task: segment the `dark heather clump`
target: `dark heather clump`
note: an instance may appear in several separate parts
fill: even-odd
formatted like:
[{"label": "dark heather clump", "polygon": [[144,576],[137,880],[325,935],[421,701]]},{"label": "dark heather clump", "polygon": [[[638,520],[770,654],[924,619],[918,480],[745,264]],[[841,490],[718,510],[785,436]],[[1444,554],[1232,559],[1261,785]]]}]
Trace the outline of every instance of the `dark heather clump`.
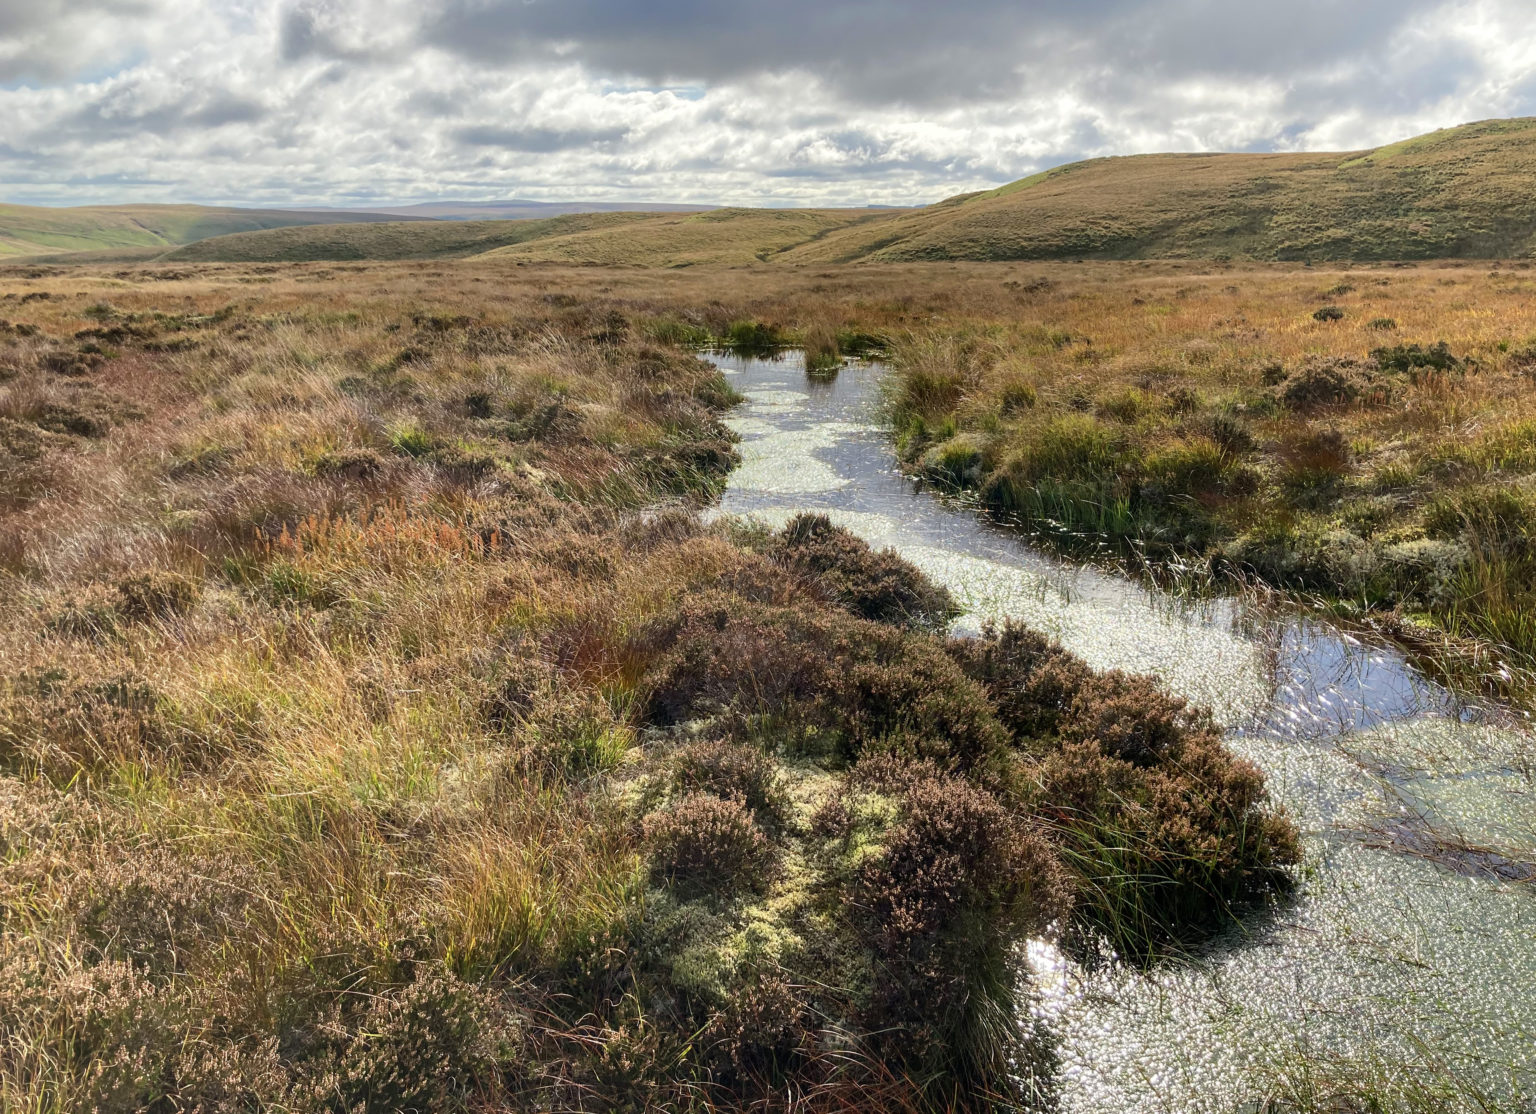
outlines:
[{"label": "dark heather clump", "polygon": [[677,758],[675,780],[679,790],[706,792],[725,799],[740,799],[761,823],[777,825],[785,822],[790,807],[780,783],[777,762],[757,745],[729,739],[722,739],[695,744],[685,749]]},{"label": "dark heather clump", "polygon": [[785,568],[813,579],[833,602],[859,616],[874,621],[931,630],[942,628],[957,611],[949,592],[926,578],[917,568],[890,549],[876,551],[852,533],[834,525],[825,515],[804,513],[793,518],[780,533],[770,554]]},{"label": "dark heather clump", "polygon": [[650,635],[651,648],[662,652],[648,679],[648,717],[657,724],[676,724],[728,712],[772,716],[816,734],[844,759],[854,760],[864,753],[888,752],[935,761],[946,767],[978,769],[1006,749],[1007,737],[979,686],[966,677],[934,639],[809,605],[768,606],[720,596],[700,598]]},{"label": "dark heather clump", "polygon": [[863,1018],[866,1029],[884,1035],[894,1056],[961,1076],[989,1077],[1003,1070],[1014,1009],[1014,989],[1020,982],[1019,955],[1011,942],[1042,931],[1065,914],[1069,899],[1065,875],[1049,842],[1028,822],[987,791],[966,780],[945,775],[930,763],[909,763],[886,757],[868,761],[851,771],[840,794],[821,811],[816,826],[833,856],[843,856],[842,891],[848,913],[878,959]]},{"label": "dark heather clump", "polygon": [[1137,950],[1228,916],[1231,905],[1285,881],[1283,870],[1298,860],[1297,832],[1289,821],[1269,810],[1261,771],[1225,750],[1207,713],[1161,691],[1152,679],[1114,671],[1097,675],[1055,643],[1034,632],[1009,624],[973,641],[951,641],[950,652],[986,689],[1020,746],[1039,758],[1035,806],[1080,881],[1079,921],[1109,935],[1120,948]]},{"label": "dark heather clump", "polygon": [[653,875],[689,890],[734,889],[759,890],[767,883],[774,866],[774,849],[756,823],[753,815],[739,799],[724,799],[703,792],[686,796],[671,807],[645,818],[644,839],[650,852]]}]

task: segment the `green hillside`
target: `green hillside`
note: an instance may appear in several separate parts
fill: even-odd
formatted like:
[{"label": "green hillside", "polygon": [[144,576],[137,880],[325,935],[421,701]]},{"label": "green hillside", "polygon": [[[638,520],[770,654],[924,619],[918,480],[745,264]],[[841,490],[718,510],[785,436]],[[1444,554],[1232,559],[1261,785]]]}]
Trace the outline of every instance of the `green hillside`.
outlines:
[{"label": "green hillside", "polygon": [[442,259],[481,255],[534,239],[597,231],[619,234],[630,226],[655,218],[653,213],[602,213],[571,215],[537,220],[445,221],[388,221],[384,223],[295,227],[222,236],[189,244],[166,255],[164,259],[182,262],[280,262]]},{"label": "green hillside", "polygon": [[1536,118],[1489,121],[1448,129],[1370,151],[1328,154],[1167,154],[1098,159],[1060,167],[993,191],[971,195],[827,236],[784,255],[785,260],[812,262],[863,260],[1241,257],[1265,260],[1422,259],[1526,256],[1536,250]]},{"label": "green hillside", "polygon": [[0,258],[80,252],[130,252],[156,248],[167,249],[208,237],[289,226],[383,221],[393,219],[379,214],[223,208],[188,205],[139,205],[57,208],[0,204]]},{"label": "green hillside", "polygon": [[1521,257],[1536,254],[1536,117],[1465,124],[1368,151],[1294,154],[1159,154],[1096,159],[1052,169],[1002,187],[911,210],[720,209],[704,212],[603,212],[516,221],[342,223],[380,220],[379,214],[291,213],[170,207],[58,210],[0,208],[0,253],[137,249],[184,243],[163,258],[199,262],[428,259],[487,255],[531,261],[660,266],[871,261],[1192,258],[1275,260],[1354,260]]},{"label": "green hillside", "polygon": [[178,249],[164,258],[182,262],[253,262],[437,259],[485,255],[529,261],[661,266],[704,264],[746,264],[762,261],[836,231],[884,215],[864,210],[721,209],[699,213],[647,212],[577,214],[538,220],[464,221],[283,228],[207,239]]}]

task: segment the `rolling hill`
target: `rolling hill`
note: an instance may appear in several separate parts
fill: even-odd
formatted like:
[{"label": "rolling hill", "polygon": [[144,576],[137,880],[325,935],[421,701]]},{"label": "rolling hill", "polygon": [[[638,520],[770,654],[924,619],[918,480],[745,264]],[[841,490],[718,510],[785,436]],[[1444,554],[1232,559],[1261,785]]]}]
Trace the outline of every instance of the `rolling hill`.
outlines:
[{"label": "rolling hill", "polygon": [[425,223],[298,227],[218,237],[187,245],[162,256],[168,262],[255,262],[442,259],[487,256],[533,262],[596,263],[614,265],[681,266],[700,264],[747,264],[766,261],[787,250],[814,242],[823,235],[887,216],[888,210],[720,209],[703,212],[640,212],[576,214],[539,220],[503,221],[437,221]]},{"label": "rolling hill", "polygon": [[[140,247],[153,242],[198,241],[166,252],[166,260],[215,262],[424,259],[483,256],[524,261],[657,266],[844,263],[868,261],[1201,258],[1316,261],[1518,257],[1536,254],[1536,118],[1485,121],[1439,131],[1372,150],[1332,153],[1155,154],[1096,159],[1061,166],[991,191],[958,196],[924,208],[904,210],[721,209],[706,211],[593,212],[519,221],[446,220],[345,225],[335,213],[324,223],[301,219],[325,214],[282,213],[286,227],[203,238],[220,221],[267,219],[267,214],[201,210],[154,227],[141,216],[111,224],[100,216],[93,232],[78,234],[79,245]],[[32,232],[32,243],[68,239],[72,232],[46,229]],[[16,223],[0,208],[0,246]],[[347,214],[349,219],[377,221],[381,214]]]},{"label": "rolling hill", "polygon": [[138,205],[56,208],[0,204],[0,258],[83,252],[124,252],[132,255],[155,254],[148,249],[165,250],[197,240],[234,233],[294,226],[411,219],[368,213],[227,208],[186,205]]},{"label": "rolling hill", "polygon": [[1439,131],[1374,150],[1331,154],[1161,154],[1097,159],[1063,166],[992,191],[962,197],[833,234],[784,254],[785,261],[905,260],[1234,257],[1268,260],[1480,258],[1524,256],[1536,251],[1536,118],[1487,121]]}]

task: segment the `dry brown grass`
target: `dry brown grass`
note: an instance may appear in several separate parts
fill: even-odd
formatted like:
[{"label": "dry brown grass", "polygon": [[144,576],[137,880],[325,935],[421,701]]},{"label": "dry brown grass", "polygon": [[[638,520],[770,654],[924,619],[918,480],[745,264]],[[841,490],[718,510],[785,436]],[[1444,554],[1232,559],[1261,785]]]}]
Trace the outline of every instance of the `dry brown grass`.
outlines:
[{"label": "dry brown grass", "polygon": [[[1179,841],[1191,831],[1224,838],[1265,812],[1255,774],[1199,739],[1199,784],[1149,751],[1139,766],[1100,747],[1125,722],[1024,739],[933,633],[946,601],[905,566],[842,537],[807,540],[702,526],[688,509],[718,487],[734,456],[719,418],[732,396],[711,367],[648,339],[663,321],[723,335],[737,322],[924,342],[960,325],[1086,376],[1093,368],[1041,336],[1096,320],[1139,295],[1235,281],[1163,270],[1064,270],[1047,290],[1036,273],[989,269],[637,274],[488,264],[13,271],[0,275],[0,413],[9,474],[24,477],[0,511],[0,1105],[32,1110],[134,1109],[159,1102],[218,1109],[708,1108],[925,1109],[980,1105],[1007,1060],[1017,938],[1076,897],[1090,916],[1096,872],[1190,879],[1185,904],[1209,910],[1270,880],[1289,852],[1233,853],[1210,892]],[[1071,745],[1098,759],[1165,824],[1111,865],[1077,823],[1058,823],[1039,758]],[[805,664],[805,685],[771,709],[750,670],[676,677],[675,662],[738,657],[731,640]],[[1255,313],[1304,296],[1315,275],[1253,275]],[[971,405],[1004,365],[978,357],[950,404]],[[944,988],[943,1016],[916,1018],[923,986]],[[877,977],[876,962],[899,961],[913,978]],[[872,863],[915,863],[897,882]],[[688,888],[707,864],[708,893]]]}]

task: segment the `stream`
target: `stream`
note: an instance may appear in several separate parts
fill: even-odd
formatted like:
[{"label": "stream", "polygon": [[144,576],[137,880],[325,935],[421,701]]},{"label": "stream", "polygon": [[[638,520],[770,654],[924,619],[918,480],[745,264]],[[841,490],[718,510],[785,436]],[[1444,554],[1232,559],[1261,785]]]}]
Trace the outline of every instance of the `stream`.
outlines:
[{"label": "stream", "polygon": [[1212,709],[1232,749],[1256,761],[1305,835],[1307,870],[1298,896],[1259,913],[1186,957],[1145,970],[1111,964],[1084,970],[1044,940],[1030,944],[1033,1019],[1051,1035],[1060,1063],[1056,1085],[1062,1112],[1251,1112],[1273,1072],[1291,1063],[1342,1062],[1356,1078],[1401,1075],[1405,1063],[1428,1080],[1450,1081],[1444,1109],[1536,1110],[1536,775],[1536,746],[1511,717],[1457,697],[1415,671],[1396,650],[1362,642],[1325,622],[1237,598],[1187,599],[1116,574],[1051,556],[971,509],[925,492],[900,472],[877,415],[879,366],[849,364],[832,383],[810,382],[796,353],[774,360],[711,356],[746,400],[727,420],[741,437],[742,465],[732,474],[719,509],[778,526],[800,511],[820,511],[877,547],[892,547],[952,592],[965,609],[956,629],[975,633],[986,619],[1014,618],[1057,639],[1093,666],[1154,674],[1171,691]]}]

